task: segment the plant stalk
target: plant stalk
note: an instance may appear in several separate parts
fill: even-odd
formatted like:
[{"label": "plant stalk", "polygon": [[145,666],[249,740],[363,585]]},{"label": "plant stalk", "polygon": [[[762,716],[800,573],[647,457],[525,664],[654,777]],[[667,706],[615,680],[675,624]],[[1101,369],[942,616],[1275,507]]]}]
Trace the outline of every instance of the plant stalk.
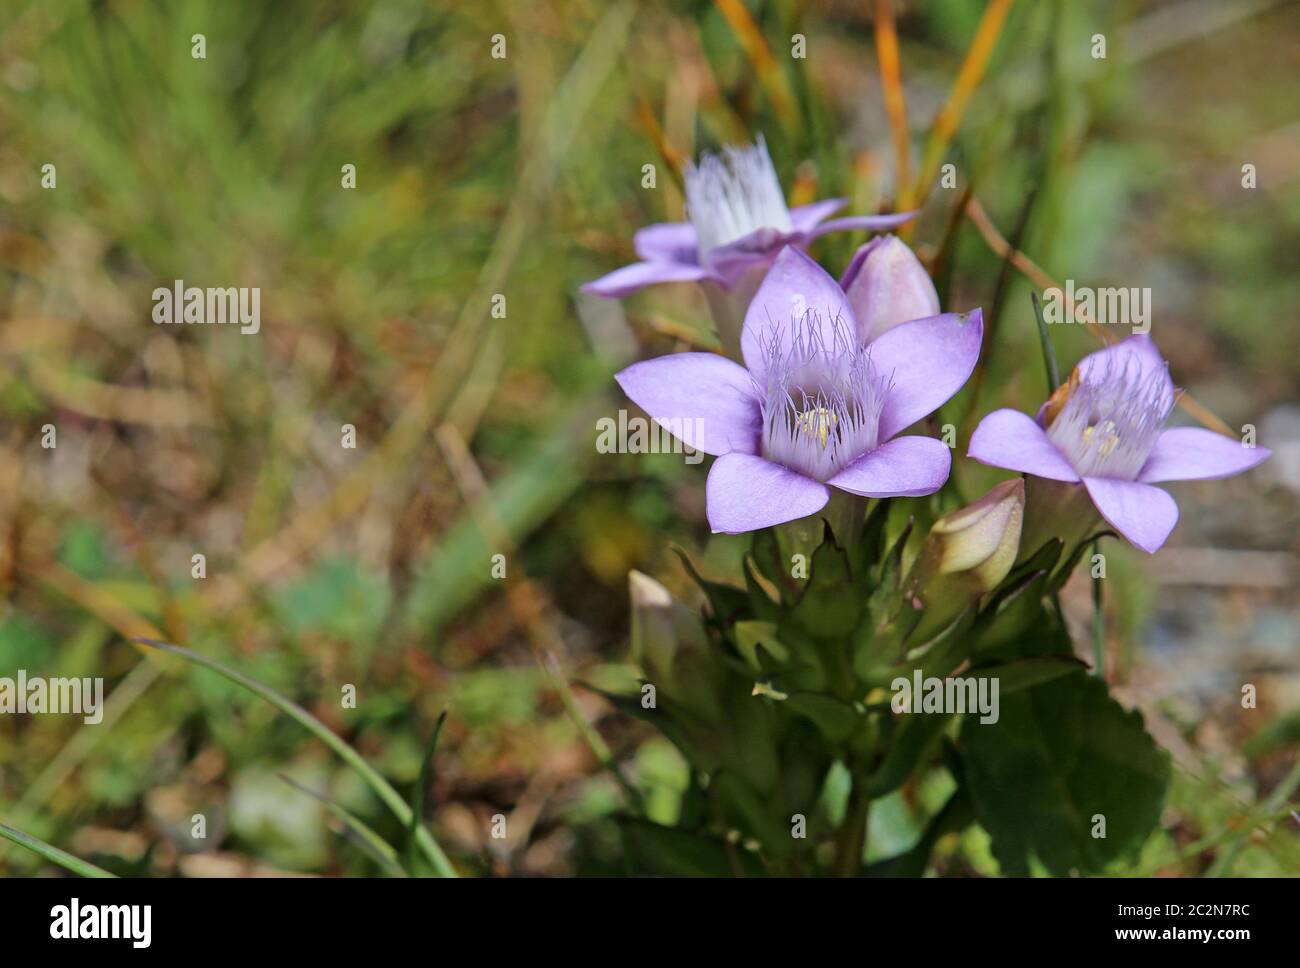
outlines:
[{"label": "plant stalk", "polygon": [[855,775],[844,822],[839,833],[835,862],[835,875],[842,877],[855,877],[860,873],[867,834],[870,800],[866,792],[864,778]]}]

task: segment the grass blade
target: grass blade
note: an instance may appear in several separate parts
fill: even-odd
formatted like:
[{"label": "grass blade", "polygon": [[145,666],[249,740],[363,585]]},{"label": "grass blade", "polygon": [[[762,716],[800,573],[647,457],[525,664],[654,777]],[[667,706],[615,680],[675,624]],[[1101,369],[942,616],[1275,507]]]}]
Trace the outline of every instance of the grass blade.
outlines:
[{"label": "grass blade", "polygon": [[[213,659],[183,647],[153,639],[137,638],[137,642],[177,655],[191,662],[209,669],[256,694],[292,718],[322,741],[359,774],[404,826],[411,823],[411,811],[397,791],[352,748],[309,712],[261,683]],[[440,876],[455,877],[456,873],[442,849],[423,825],[416,825],[416,839],[422,851]]]},{"label": "grass blade", "polygon": [[4,824],[0,824],[0,836],[34,852],[51,862],[83,877],[90,878],[115,878],[116,875],[65,852],[37,838]]},{"label": "grass blade", "polygon": [[1059,369],[1049,336],[1047,326],[1037,292],[1031,292],[1031,299],[1040,338],[1041,347],[1044,359],[1049,397],[1055,393],[1060,384],[1060,378]]},{"label": "grass blade", "polygon": [[396,850],[367,824],[333,800],[299,783],[282,772],[279,777],[290,786],[321,803],[333,815],[341,821],[347,830],[353,834],[358,845],[388,872],[395,877],[407,877],[406,872],[398,862]]},{"label": "grass blade", "polygon": [[413,868],[416,835],[425,807],[425,795],[430,771],[439,736],[446,717],[446,710],[439,714],[421,765],[411,803],[411,819],[408,846],[408,867]]}]

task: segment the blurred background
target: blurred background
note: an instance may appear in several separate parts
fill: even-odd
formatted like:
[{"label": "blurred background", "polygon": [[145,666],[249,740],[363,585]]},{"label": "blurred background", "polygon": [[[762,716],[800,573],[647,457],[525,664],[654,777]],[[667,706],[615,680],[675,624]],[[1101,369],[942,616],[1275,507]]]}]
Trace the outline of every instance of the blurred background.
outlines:
[{"label": "blurred background", "polygon": [[[653,819],[672,823],[686,772],[675,749],[583,687],[620,674],[627,659],[629,569],[645,571],[686,599],[693,589],[670,545],[721,576],[744,548],[743,539],[709,535],[702,511],[705,470],[673,455],[597,455],[596,421],[625,407],[611,374],[633,359],[710,344],[708,306],[694,287],[660,286],[621,304],[578,295],[577,285],[633,259],[631,233],[645,223],[682,218],[679,165],[700,150],[764,134],[792,203],[844,194],[854,214],[898,208],[908,184],[886,110],[874,4],[868,0],[553,0],[549,2],[8,0],[0,17],[0,675],[104,677],[105,721],[85,727],[78,716],[0,716],[0,819],[123,875],[377,874],[382,870],[320,803],[281,777],[327,795],[397,843],[401,826],[323,744],[268,704],[209,672],[131,644],[132,635],[166,638],[227,662],[308,708],[409,797],[438,714],[448,713],[424,796],[431,825],[460,871],[483,875],[576,875],[627,871],[615,820],[624,795],[599,760],[608,755],[644,794]],[[992,315],[985,376],[944,410],[964,445],[979,415],[1000,405],[1035,409],[1046,389],[1028,293],[1043,281],[1152,288],[1155,338],[1181,387],[1232,429],[1251,423],[1275,456],[1257,471],[1228,481],[1174,484],[1182,521],[1158,556],[1108,546],[1106,674],[1177,764],[1160,831],[1122,873],[1300,875],[1300,820],[1289,812],[1300,777],[1300,322],[1300,107],[1295,70],[1300,4],[1259,0],[914,1],[894,3],[912,177],[991,8],[1004,13],[939,161],[956,165],[954,188],[935,188],[909,238],[938,278],[945,308]],[[261,330],[153,324],[151,291],[179,279],[188,285],[261,288]],[[912,789],[871,813],[872,855],[898,854],[919,836]],[[940,844],[936,873],[997,874],[978,829]],[[1063,370],[1100,344],[1082,325],[1051,330]],[[865,235],[822,239],[811,253],[837,275]],[[1065,609],[1086,649],[1091,607],[1086,579],[1067,588]],[[955,483],[969,499],[1007,475],[958,459]],[[37,856],[0,841],[0,873],[50,871]],[[207,817],[207,839],[191,837],[194,814]],[[506,839],[490,837],[495,815],[508,818]],[[1007,238],[1026,258],[1004,259]]]}]

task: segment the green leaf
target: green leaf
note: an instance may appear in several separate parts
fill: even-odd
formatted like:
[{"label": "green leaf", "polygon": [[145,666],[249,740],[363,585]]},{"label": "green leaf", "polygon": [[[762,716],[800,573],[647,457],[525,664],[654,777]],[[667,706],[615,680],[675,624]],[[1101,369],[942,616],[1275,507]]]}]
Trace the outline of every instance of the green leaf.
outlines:
[{"label": "green leaf", "polygon": [[825,639],[838,639],[849,635],[857,624],[862,608],[860,593],[853,586],[847,554],[834,543],[827,527],[823,542],[814,553],[810,565],[810,576],[803,594],[791,612],[792,619],[802,628],[815,637]]},{"label": "green leaf", "polygon": [[783,554],[776,534],[773,529],[762,529],[755,532],[751,548],[751,557],[759,573],[778,589],[781,597],[781,602],[787,606],[793,604],[802,588],[803,582],[793,577],[791,563]]},{"label": "green leaf", "polygon": [[795,712],[814,723],[826,739],[835,744],[844,744],[864,723],[863,714],[852,705],[829,695],[813,692],[791,692],[785,702],[785,707]]},{"label": "green leaf", "polygon": [[1000,659],[1008,660],[1045,655],[1073,655],[1072,645],[1057,608],[1049,608],[1050,601],[1044,597],[1049,573],[1040,570],[1023,576],[1017,585],[1002,592],[977,617],[971,636],[975,641],[973,653],[977,661]]},{"label": "green leaf", "polygon": [[83,877],[92,878],[116,878],[113,874],[57,848],[35,837],[0,823],[0,836],[34,852],[51,862]]},{"label": "green leaf", "polygon": [[682,549],[674,547],[673,551],[679,558],[691,577],[704,593],[709,603],[711,623],[720,629],[728,629],[736,620],[749,614],[749,596],[746,591],[729,585],[705,579],[697,570],[687,554]]},{"label": "green leaf", "polygon": [[855,574],[869,575],[880,561],[885,550],[886,530],[891,502],[889,498],[872,501],[865,518],[862,532],[853,551],[853,568]]},{"label": "green leaf", "polygon": [[[1140,847],[1158,821],[1170,773],[1170,760],[1145,731],[1139,713],[1126,711],[1110,697],[1103,681],[1077,672],[1017,692],[1000,700],[999,721],[986,725],[967,718],[958,745],[977,818],[992,837],[993,850],[1005,874],[1027,876],[1032,856],[1054,874],[1099,873],[1121,856]],[[1105,819],[1105,837],[1092,836],[1097,816]]]},{"label": "green leaf", "polygon": [[1048,594],[1054,594],[1062,588],[1071,576],[1078,562],[1085,552],[1096,541],[1104,536],[1118,537],[1117,533],[1109,529],[1103,529],[1087,537],[1078,544],[1055,572],[1047,587]]},{"label": "green leaf", "polygon": [[967,675],[983,678],[994,678],[998,680],[999,698],[1042,683],[1048,682],[1073,672],[1087,670],[1087,665],[1076,657],[1063,655],[1047,655],[1030,657],[996,665],[977,667],[970,670]]},{"label": "green leaf", "polygon": [[441,730],[446,718],[446,709],[439,714],[423,758],[412,797],[411,806],[411,818],[408,831],[407,866],[413,870],[417,846],[418,831],[422,823],[428,779]]},{"label": "green leaf", "polygon": [[781,663],[787,662],[790,656],[789,649],[781,643],[777,637],[775,624],[769,621],[738,621],[734,628],[734,640],[737,648],[748,664],[759,674],[769,671],[758,654],[760,647]]},{"label": "green leaf", "polygon": [[670,876],[719,877],[736,876],[761,876],[764,872],[762,864],[753,854],[736,846],[729,847],[722,839],[701,833],[664,826],[639,819],[627,818],[619,823],[626,854],[634,873]]},{"label": "green leaf", "polygon": [[711,786],[718,799],[723,815],[740,830],[755,838],[763,845],[765,856],[779,858],[786,857],[798,844],[790,834],[789,818],[776,792],[762,793],[743,777],[723,770],[713,777]]},{"label": "green leaf", "polygon": [[[750,611],[757,619],[768,622],[778,622],[782,614],[782,603],[780,598],[774,600],[762,582],[769,581],[759,568],[754,555],[750,554],[742,559],[742,568],[749,597]],[[778,588],[778,596],[785,594]]]},{"label": "green leaf", "polygon": [[899,787],[918,770],[921,764],[929,760],[937,749],[945,729],[953,717],[949,714],[917,712],[902,714],[889,740],[888,750],[880,766],[865,780],[864,787],[867,796],[873,799],[883,796]]}]

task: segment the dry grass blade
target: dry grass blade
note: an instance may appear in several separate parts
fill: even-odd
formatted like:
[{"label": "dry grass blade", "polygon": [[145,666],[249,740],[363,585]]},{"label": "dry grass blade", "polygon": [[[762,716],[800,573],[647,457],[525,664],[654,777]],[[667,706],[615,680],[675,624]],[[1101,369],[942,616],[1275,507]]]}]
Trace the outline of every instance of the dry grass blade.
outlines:
[{"label": "dry grass blade", "polygon": [[908,131],[897,34],[891,0],[876,0],[874,9],[875,41],[886,111],[890,127],[895,156],[895,199],[910,195],[910,141]]},{"label": "dry grass blade", "polygon": [[783,127],[788,131],[797,131],[800,127],[800,119],[794,96],[787,79],[749,12],[740,0],[715,0],[715,4],[725,19],[754,69]]},{"label": "dry grass blade", "polygon": [[1001,34],[1012,0],[990,0],[946,101],[936,116],[927,140],[918,176],[899,205],[900,210],[911,210],[924,200],[941,160],[961,122],[969,102],[980,82]]}]

